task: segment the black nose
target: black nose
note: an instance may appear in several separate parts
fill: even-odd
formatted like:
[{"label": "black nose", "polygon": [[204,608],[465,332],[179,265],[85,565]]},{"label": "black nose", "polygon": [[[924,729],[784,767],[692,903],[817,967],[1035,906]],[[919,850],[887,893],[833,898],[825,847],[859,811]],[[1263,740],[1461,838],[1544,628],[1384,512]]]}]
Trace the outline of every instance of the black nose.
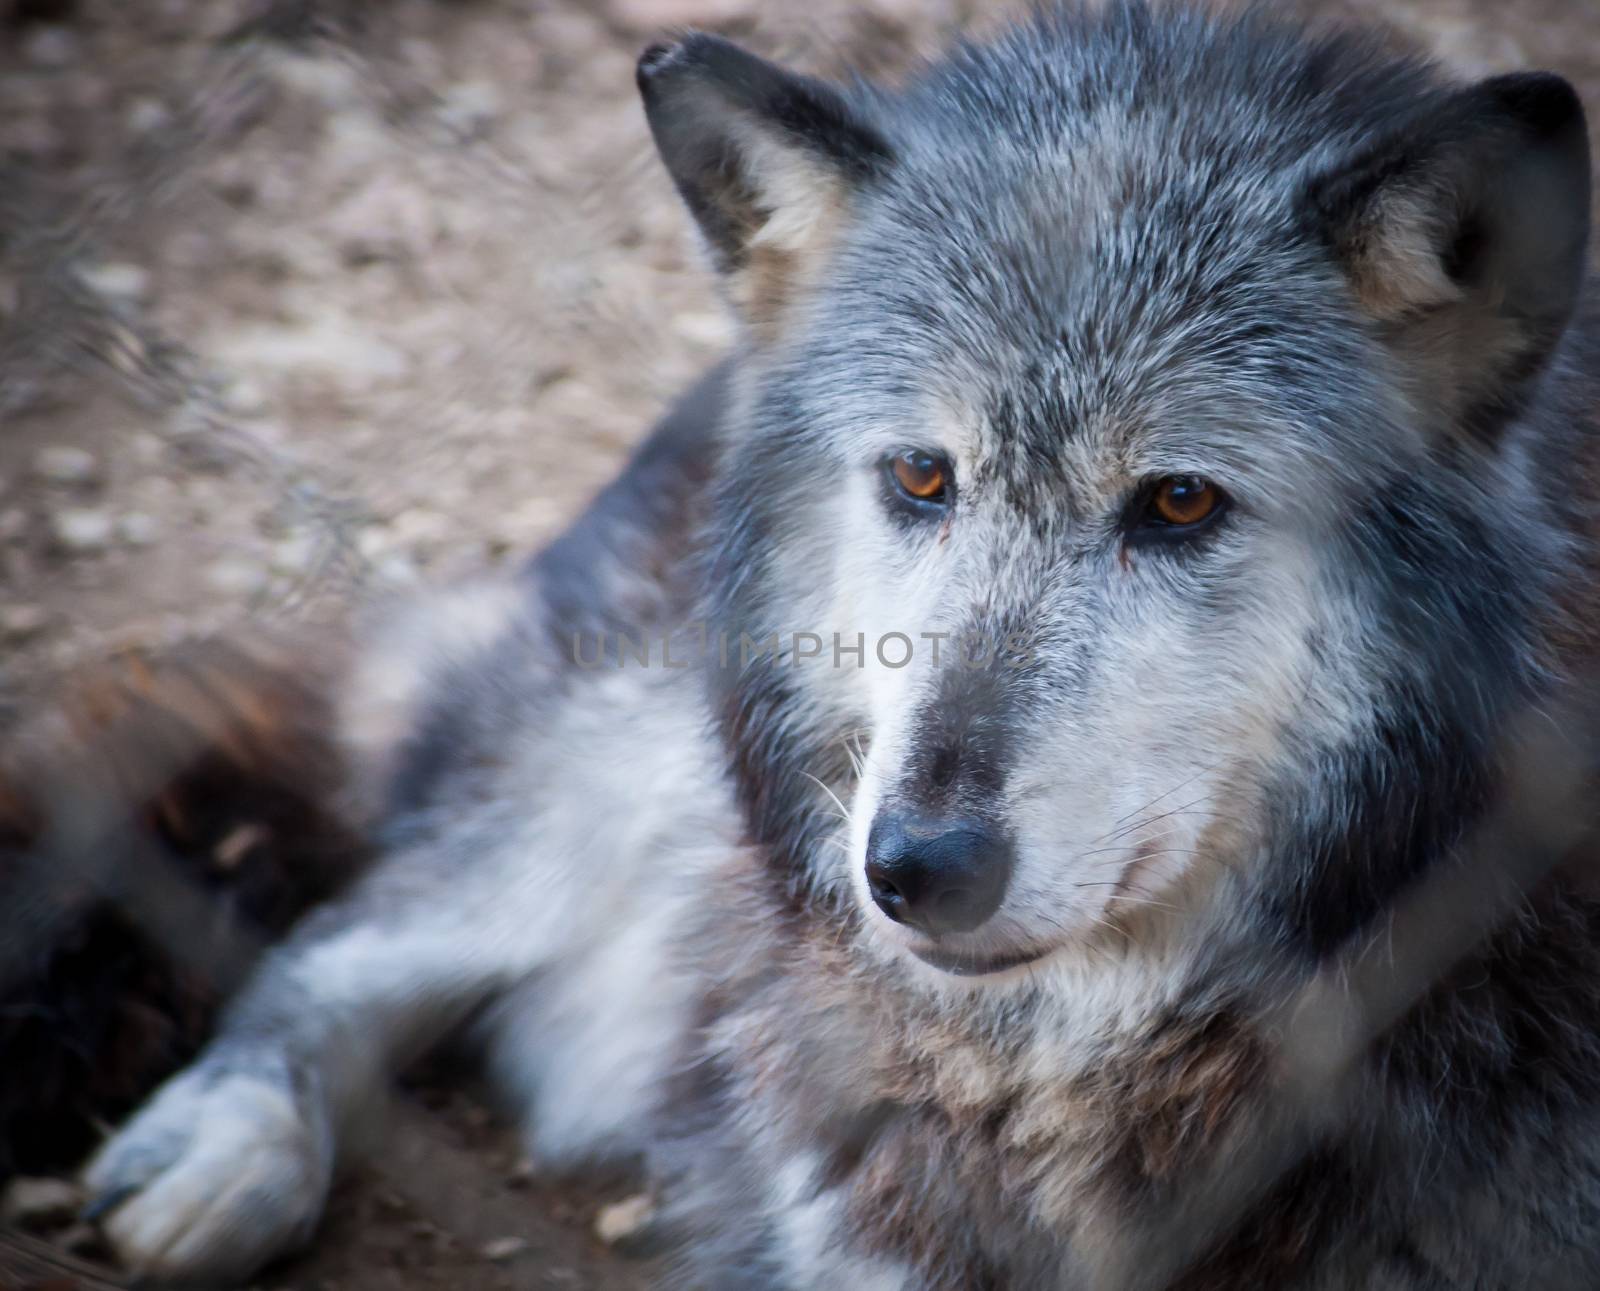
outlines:
[{"label": "black nose", "polygon": [[944,819],[881,812],[872,826],[867,846],[866,877],[873,900],[890,919],[917,927],[931,935],[971,931],[981,925],[998,909],[1005,892],[1011,866],[1010,847],[991,827],[973,819]]}]

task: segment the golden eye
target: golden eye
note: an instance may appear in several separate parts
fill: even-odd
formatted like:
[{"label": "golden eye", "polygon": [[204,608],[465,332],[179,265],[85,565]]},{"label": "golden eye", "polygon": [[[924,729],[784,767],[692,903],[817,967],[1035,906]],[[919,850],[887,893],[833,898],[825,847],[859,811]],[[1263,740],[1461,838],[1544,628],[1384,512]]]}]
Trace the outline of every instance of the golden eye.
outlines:
[{"label": "golden eye", "polygon": [[1223,496],[1220,490],[1208,480],[1197,476],[1175,476],[1159,480],[1149,504],[1149,515],[1158,524],[1179,527],[1193,526],[1211,517],[1222,504]]},{"label": "golden eye", "polygon": [[918,450],[901,453],[890,461],[891,471],[898,486],[908,496],[918,501],[936,503],[944,500],[948,487],[948,468],[943,458]]}]

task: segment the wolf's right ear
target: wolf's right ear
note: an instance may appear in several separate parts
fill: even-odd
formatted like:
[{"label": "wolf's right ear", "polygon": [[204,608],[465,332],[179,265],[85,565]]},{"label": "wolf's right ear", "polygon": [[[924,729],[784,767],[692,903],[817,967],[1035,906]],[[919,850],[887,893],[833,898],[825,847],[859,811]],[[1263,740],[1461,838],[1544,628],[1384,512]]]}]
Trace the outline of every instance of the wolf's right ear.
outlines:
[{"label": "wolf's right ear", "polygon": [[676,43],[652,46],[639,59],[637,77],[651,131],[671,176],[699,226],[745,320],[759,330],[770,326],[812,260],[824,251],[854,192],[891,164],[888,142],[832,86],[775,66],[718,37],[695,33]]},{"label": "wolf's right ear", "polygon": [[1581,101],[1569,83],[1552,73],[1502,75],[1455,91],[1351,160],[1314,180],[1308,196],[1320,232],[1340,262],[1358,302],[1375,320],[1413,378],[1427,383],[1426,402],[1467,432],[1487,436],[1518,403],[1520,389],[1543,367],[1574,311],[1585,275],[1590,221],[1590,143]]}]

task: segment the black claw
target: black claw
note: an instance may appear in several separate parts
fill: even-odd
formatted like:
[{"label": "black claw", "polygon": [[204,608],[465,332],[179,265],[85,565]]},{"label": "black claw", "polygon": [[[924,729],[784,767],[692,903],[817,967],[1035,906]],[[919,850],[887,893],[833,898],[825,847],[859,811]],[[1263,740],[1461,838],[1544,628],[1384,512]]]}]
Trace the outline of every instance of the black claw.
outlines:
[{"label": "black claw", "polygon": [[137,1186],[130,1184],[110,1189],[87,1203],[80,1212],[80,1219],[86,1223],[94,1223],[116,1209],[139,1190]]}]

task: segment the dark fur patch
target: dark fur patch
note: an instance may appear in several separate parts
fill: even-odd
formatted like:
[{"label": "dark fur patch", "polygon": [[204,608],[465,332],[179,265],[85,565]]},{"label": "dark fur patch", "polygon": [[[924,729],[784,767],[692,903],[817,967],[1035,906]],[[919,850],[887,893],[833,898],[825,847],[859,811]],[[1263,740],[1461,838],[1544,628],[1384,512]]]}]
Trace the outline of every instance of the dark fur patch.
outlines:
[{"label": "dark fur patch", "polygon": [[1308,803],[1287,784],[1274,797],[1284,878],[1271,899],[1291,941],[1321,959],[1369,923],[1403,890],[1442,859],[1480,816],[1494,789],[1498,744],[1507,718],[1533,691],[1529,652],[1539,571],[1521,568],[1472,511],[1472,498],[1414,477],[1399,481],[1370,500],[1348,529],[1352,559],[1382,579],[1371,613],[1376,648],[1400,664],[1379,700],[1373,727],[1347,748],[1313,750],[1296,776],[1317,787],[1318,801]]},{"label": "dark fur patch", "polygon": [[0,1050],[6,1054],[7,1079],[0,1083],[0,1176],[67,1169],[98,1141],[101,1125],[114,1122],[200,1049],[218,1006],[262,946],[283,933],[300,912],[331,895],[364,867],[368,850],[337,804],[343,777],[329,702],[329,676],[306,663],[330,654],[258,642],[247,648],[215,642],[156,659],[132,658],[70,679],[62,694],[10,729],[0,777],[0,900],[6,931],[0,938]]},{"label": "dark fur patch", "polygon": [[1359,1220],[1357,1199],[1363,1183],[1337,1156],[1317,1150],[1304,1158],[1257,1203],[1231,1233],[1226,1234],[1196,1263],[1183,1271],[1162,1291],[1234,1291],[1247,1287],[1275,1287],[1291,1285],[1312,1270],[1316,1261]]}]

